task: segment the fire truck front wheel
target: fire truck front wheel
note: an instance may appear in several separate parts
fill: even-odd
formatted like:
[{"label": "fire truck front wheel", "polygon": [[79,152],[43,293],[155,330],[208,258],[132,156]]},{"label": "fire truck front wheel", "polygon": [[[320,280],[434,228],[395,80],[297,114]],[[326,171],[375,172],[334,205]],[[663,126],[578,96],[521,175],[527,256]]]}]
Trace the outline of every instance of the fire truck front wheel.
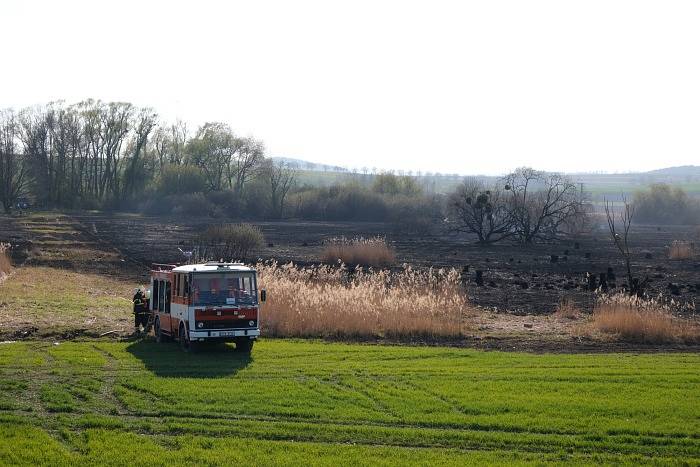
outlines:
[{"label": "fire truck front wheel", "polygon": [[185,325],[181,323],[179,329],[179,341],[181,348],[184,352],[191,352],[196,350],[194,342],[190,341],[189,337],[186,331]]}]

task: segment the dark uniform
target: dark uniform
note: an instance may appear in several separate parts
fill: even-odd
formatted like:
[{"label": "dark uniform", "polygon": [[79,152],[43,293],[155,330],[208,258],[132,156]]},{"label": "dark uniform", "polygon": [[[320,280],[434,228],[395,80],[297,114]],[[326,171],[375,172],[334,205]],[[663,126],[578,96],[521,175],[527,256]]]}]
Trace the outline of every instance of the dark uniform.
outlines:
[{"label": "dark uniform", "polygon": [[141,290],[138,290],[133,298],[133,310],[135,318],[135,327],[138,331],[140,324],[145,328],[148,322],[148,314],[149,312],[144,295]]}]

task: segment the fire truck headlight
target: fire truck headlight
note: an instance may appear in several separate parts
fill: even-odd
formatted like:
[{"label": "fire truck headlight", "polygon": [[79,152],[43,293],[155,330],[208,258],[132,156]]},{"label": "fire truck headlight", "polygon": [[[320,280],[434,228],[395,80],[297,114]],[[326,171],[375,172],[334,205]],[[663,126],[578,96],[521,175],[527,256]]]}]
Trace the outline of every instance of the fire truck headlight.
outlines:
[{"label": "fire truck headlight", "polygon": [[199,322],[197,325],[198,328],[203,328],[203,322]]},{"label": "fire truck headlight", "polygon": [[255,323],[252,319],[250,322],[249,320],[249,326],[250,326],[252,327]]}]

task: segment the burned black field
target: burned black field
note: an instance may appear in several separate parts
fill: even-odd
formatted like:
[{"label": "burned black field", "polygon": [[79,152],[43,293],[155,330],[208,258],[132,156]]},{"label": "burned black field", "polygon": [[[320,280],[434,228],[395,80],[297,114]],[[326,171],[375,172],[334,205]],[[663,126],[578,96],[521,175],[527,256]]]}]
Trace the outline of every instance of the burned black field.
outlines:
[{"label": "burned black field", "polygon": [[[507,242],[486,246],[475,244],[472,238],[454,236],[441,232],[437,225],[432,232],[416,234],[398,230],[390,224],[337,222],[286,222],[256,222],[265,235],[265,245],[245,261],[270,260],[306,265],[318,263],[325,243],[333,237],[384,236],[396,252],[396,267],[406,264],[416,268],[455,268],[461,271],[471,299],[477,306],[514,313],[533,314],[550,314],[563,297],[571,298],[582,308],[590,310],[596,295],[591,289],[600,287],[612,289],[626,285],[625,266],[603,227],[589,234],[555,243],[524,246]],[[151,262],[180,262],[184,259],[178,248],[186,251],[192,248],[194,236],[212,221],[165,217],[148,217],[125,214],[81,213],[55,220],[59,223],[71,222],[85,240],[115,252],[116,256],[110,265],[104,261],[94,262],[99,268],[116,267],[120,274],[144,275]],[[698,242],[700,234],[695,227],[677,226],[633,226],[632,235],[633,272],[641,278],[649,277],[648,293],[687,303],[700,303],[700,257],[674,261],[668,258],[668,247],[676,240]],[[29,240],[20,228],[13,230],[15,241]],[[46,215],[45,223],[52,224],[51,215]],[[23,221],[15,218],[15,223],[20,227]],[[586,276],[596,276],[594,282]]]}]

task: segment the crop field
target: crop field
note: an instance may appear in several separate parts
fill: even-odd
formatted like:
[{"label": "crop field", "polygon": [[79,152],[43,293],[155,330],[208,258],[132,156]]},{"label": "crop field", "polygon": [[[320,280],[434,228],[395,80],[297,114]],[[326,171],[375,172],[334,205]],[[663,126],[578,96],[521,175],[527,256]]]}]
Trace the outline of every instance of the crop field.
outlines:
[{"label": "crop field", "polygon": [[207,465],[240,462],[251,464],[384,464],[407,463],[422,465],[480,463],[649,463],[696,464],[700,461],[700,354],[571,354],[545,355],[438,348],[339,344],[275,339],[259,341],[251,357],[240,356],[226,346],[183,355],[174,344],[158,344],[146,341],[122,342],[92,341],[55,343],[34,340],[0,345],[0,464],[63,465],[106,463],[114,465]]}]

